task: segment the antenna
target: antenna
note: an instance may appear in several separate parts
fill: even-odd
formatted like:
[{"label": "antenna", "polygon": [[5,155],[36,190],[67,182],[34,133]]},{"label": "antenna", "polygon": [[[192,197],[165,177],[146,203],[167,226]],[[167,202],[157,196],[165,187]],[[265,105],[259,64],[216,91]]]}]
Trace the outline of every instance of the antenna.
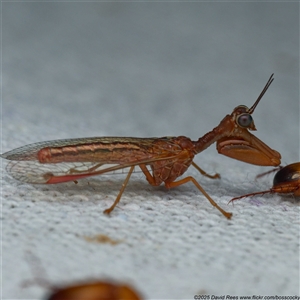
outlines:
[{"label": "antenna", "polygon": [[274,80],[273,75],[274,77],[274,72],[270,77],[268,81],[262,91],[258,97],[256,101],[253,105],[249,110],[248,113],[251,114],[252,114],[256,107],[260,101],[261,99],[264,95],[273,81]]}]

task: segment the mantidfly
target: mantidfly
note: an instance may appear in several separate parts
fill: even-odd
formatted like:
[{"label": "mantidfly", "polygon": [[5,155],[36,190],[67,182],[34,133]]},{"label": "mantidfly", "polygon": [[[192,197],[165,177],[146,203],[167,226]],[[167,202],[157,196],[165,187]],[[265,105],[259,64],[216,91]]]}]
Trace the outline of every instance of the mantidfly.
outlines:
[{"label": "mantidfly", "polygon": [[273,181],[273,186],[269,190],[251,193],[236,197],[230,200],[229,203],[243,198],[252,196],[257,195],[263,195],[268,193],[291,194],[295,196],[300,196],[300,161],[286,166],[277,168],[265,173],[259,175],[255,178],[258,178],[275,171],[279,171],[275,175]]},{"label": "mantidfly", "polygon": [[52,184],[73,181],[90,176],[98,175],[129,167],[129,171],[116,199],[110,208],[106,209],[104,213],[109,214],[119,202],[135,166],[139,166],[149,183],[153,186],[158,186],[163,182],[168,189],[191,182],[199,189],[210,202],[214,206],[226,217],[230,219],[232,214],[220,208],[191,175],[176,181],[179,176],[183,175],[190,165],[194,166],[202,175],[212,178],[218,178],[218,173],[214,176],[209,175],[193,162],[194,156],[207,148],[216,141],[217,151],[221,154],[251,164],[265,166],[279,166],[281,156],[277,151],[273,150],[255,136],[248,131],[256,129],[251,115],[274,79],[272,74],[258,98],[250,109],[246,106],[242,105],[237,106],[230,115],[226,115],[219,125],[195,142],[185,136],[173,137],[151,138],[113,137],[98,137],[47,141],[28,145],[12,150],[1,155],[3,158],[13,161],[8,163],[6,170],[14,178],[27,183]]}]

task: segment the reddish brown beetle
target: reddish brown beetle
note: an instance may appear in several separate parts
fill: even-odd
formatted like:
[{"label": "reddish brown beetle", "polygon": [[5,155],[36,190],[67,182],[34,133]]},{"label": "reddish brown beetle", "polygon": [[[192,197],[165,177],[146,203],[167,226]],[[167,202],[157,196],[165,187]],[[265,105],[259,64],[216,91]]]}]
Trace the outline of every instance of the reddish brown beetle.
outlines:
[{"label": "reddish brown beetle", "polygon": [[31,252],[29,251],[25,253],[25,258],[30,264],[34,273],[34,280],[27,280],[23,281],[22,286],[24,288],[36,284],[48,290],[48,296],[43,299],[47,300],[127,300],[141,300],[142,298],[138,292],[126,284],[108,280],[88,280],[65,286],[52,285],[47,278],[45,269],[43,267],[38,257]]},{"label": "reddish brown beetle", "polygon": [[107,282],[97,281],[99,282],[94,282],[69,286],[55,289],[52,294],[47,297],[46,300],[139,300],[143,299],[130,287],[126,285],[115,284]]},{"label": "reddish brown beetle", "polygon": [[[232,202],[242,198],[257,195],[262,195],[268,193],[291,194],[295,196],[300,196],[300,162],[297,162],[284,167],[280,167],[279,170],[275,175],[273,181],[273,187],[269,190],[251,193],[236,197],[230,200],[229,202]],[[278,168],[273,170],[262,174],[257,176],[257,178],[265,175],[273,171],[278,170]]]}]

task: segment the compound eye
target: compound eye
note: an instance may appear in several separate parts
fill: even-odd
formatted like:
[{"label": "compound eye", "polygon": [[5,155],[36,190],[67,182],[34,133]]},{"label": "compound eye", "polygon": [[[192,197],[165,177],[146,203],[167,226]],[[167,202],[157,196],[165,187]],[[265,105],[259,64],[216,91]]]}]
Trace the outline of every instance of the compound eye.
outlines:
[{"label": "compound eye", "polygon": [[238,125],[244,128],[246,128],[250,126],[253,121],[252,116],[250,114],[246,113],[242,114],[237,118],[237,121]]}]

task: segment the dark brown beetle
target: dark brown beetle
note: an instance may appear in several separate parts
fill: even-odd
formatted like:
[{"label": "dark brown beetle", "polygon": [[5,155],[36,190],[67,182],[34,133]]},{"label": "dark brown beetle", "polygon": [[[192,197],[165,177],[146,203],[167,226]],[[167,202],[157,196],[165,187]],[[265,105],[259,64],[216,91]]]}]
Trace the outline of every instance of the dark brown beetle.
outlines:
[{"label": "dark brown beetle", "polygon": [[[280,167],[279,171],[275,174],[273,182],[273,187],[269,190],[247,194],[231,199],[229,203],[240,199],[246,197],[257,195],[262,195],[268,193],[291,194],[295,196],[300,196],[300,162],[297,162],[284,167]],[[269,173],[271,173],[267,172],[257,176],[260,177]],[[270,172],[278,170],[277,168]]]}]

